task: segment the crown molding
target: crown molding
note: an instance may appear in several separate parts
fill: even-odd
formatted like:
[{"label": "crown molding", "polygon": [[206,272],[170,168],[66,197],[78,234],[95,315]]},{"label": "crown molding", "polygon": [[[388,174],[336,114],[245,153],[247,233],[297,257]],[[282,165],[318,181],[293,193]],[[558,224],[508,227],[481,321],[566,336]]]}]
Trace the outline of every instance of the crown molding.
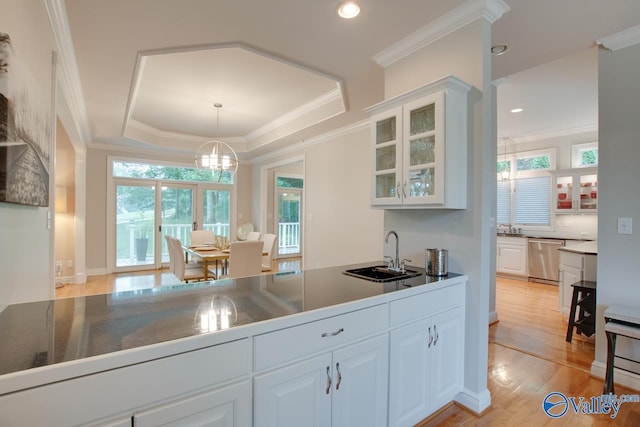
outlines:
[{"label": "crown molding", "polygon": [[[590,132],[598,132],[598,124],[588,125],[579,127],[563,129],[559,129],[543,132],[535,133],[518,137],[509,138],[511,143],[516,144],[531,142],[555,138],[582,134]],[[502,138],[498,138],[499,143]]]},{"label": "crown molding", "polygon": [[[74,140],[74,148],[82,150],[91,142],[91,132],[86,108],[71,35],[65,8],[65,0],[45,0],[45,4],[49,18],[58,53],[57,57],[58,61],[57,83],[60,87],[63,100],[60,107],[67,110],[63,113],[67,126],[72,125],[71,129],[66,129],[70,135],[76,135],[80,142]],[[76,147],[79,143],[83,147]]]},{"label": "crown molding", "polygon": [[614,51],[634,45],[640,42],[640,25],[635,26],[614,34],[597,39],[596,43],[601,46],[612,51]]},{"label": "crown molding", "polygon": [[483,18],[492,24],[510,10],[509,6],[502,0],[469,0],[469,1],[437,18],[417,31],[373,56],[374,61],[385,68],[419,50],[478,19]]}]

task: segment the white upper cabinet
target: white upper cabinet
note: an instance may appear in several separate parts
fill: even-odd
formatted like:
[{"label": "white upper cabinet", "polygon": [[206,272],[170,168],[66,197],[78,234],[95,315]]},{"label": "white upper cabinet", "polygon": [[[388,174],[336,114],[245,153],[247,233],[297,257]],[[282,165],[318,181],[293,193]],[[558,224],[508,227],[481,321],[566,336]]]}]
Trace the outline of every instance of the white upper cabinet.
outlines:
[{"label": "white upper cabinet", "polygon": [[598,197],[597,168],[583,168],[562,171],[558,171],[553,174],[554,178],[554,198],[555,202],[554,209],[555,213],[597,213]]},{"label": "white upper cabinet", "polygon": [[466,209],[467,153],[467,94],[472,86],[452,76],[449,76],[370,107],[365,110],[371,116],[372,140],[372,152],[371,203],[373,207],[392,208],[441,208]]}]

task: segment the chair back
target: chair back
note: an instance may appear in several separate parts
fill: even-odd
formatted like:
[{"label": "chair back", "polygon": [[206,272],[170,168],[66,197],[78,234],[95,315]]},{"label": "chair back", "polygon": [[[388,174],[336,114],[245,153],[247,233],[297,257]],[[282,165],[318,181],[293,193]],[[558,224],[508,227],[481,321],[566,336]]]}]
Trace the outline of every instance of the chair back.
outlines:
[{"label": "chair back", "polygon": [[166,244],[169,256],[169,271],[173,273],[174,273],[175,269],[175,257],[173,249],[172,237],[168,235],[165,235]]},{"label": "chair back", "polygon": [[264,234],[262,238],[263,242],[263,251],[267,254],[262,256],[262,270],[267,271],[271,270],[272,260],[274,256],[274,252],[277,242],[277,235],[273,234]]},{"label": "chair back", "polygon": [[251,241],[260,240],[261,235],[260,232],[252,231],[254,232],[249,232],[247,235],[247,241]]},{"label": "chair back", "polygon": [[192,230],[191,233],[191,245],[203,245],[216,242],[216,237],[212,231],[206,230]]},{"label": "chair back", "polygon": [[258,275],[262,272],[261,262],[262,260],[263,242],[259,240],[257,241],[243,241],[233,242],[230,244],[229,265],[229,277],[244,277]]}]

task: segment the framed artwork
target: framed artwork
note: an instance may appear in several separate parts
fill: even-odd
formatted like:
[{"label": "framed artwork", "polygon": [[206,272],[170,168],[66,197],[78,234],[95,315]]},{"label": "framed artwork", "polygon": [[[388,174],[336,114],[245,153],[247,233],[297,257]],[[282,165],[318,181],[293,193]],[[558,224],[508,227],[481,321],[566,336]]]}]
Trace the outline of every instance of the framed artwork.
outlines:
[{"label": "framed artwork", "polygon": [[51,125],[51,102],[39,102],[39,94],[35,93],[30,74],[14,50],[9,34],[0,32],[0,202],[6,202],[44,207],[49,206],[49,176]]}]

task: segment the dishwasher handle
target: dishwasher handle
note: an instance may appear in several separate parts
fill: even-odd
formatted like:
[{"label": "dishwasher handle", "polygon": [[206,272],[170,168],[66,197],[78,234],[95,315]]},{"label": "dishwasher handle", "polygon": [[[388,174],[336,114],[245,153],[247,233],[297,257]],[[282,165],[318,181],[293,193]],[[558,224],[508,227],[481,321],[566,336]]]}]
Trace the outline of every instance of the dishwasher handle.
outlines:
[{"label": "dishwasher handle", "polygon": [[562,240],[550,239],[535,239],[529,238],[528,241],[530,243],[537,243],[552,244],[560,246],[564,246],[566,241]]}]

